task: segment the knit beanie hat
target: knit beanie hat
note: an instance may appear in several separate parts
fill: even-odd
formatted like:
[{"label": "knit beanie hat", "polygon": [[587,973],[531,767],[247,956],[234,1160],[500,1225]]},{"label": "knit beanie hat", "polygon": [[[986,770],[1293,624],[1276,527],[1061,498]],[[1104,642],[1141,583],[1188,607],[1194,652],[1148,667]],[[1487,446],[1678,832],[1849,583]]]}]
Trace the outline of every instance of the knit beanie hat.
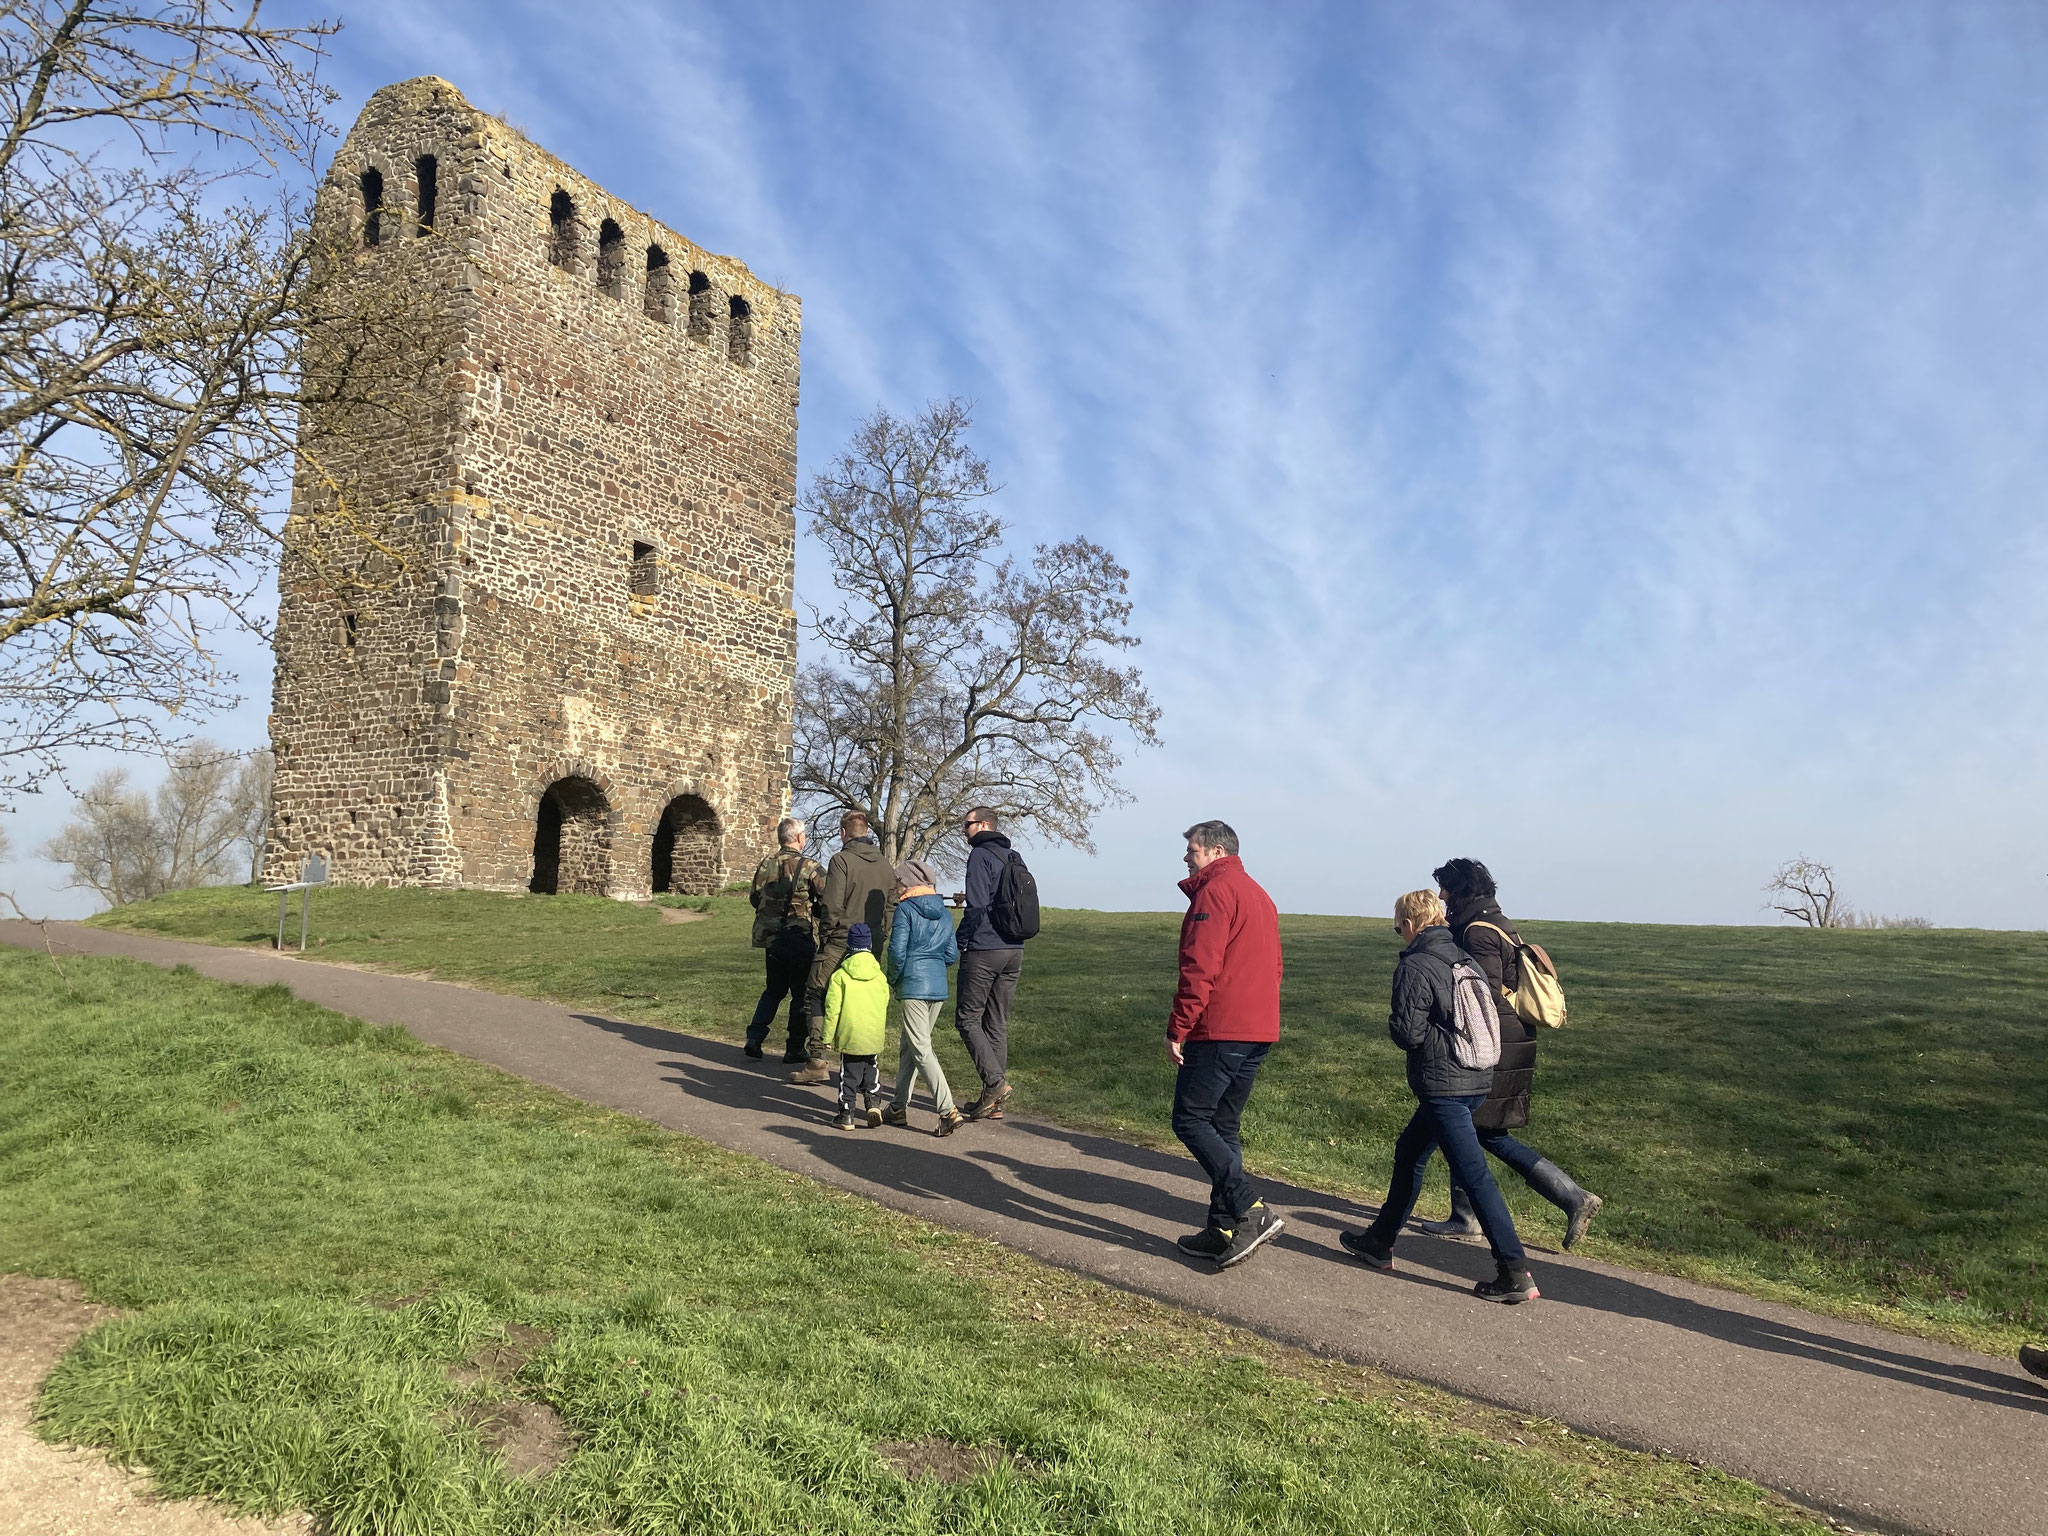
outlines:
[{"label": "knit beanie hat", "polygon": [[907,889],[921,885],[936,886],[936,877],[929,865],[917,859],[907,859],[895,865],[894,874],[896,882]]},{"label": "knit beanie hat", "polygon": [[848,933],[847,944],[849,952],[870,950],[872,942],[872,930],[866,923],[856,923],[851,925]]}]

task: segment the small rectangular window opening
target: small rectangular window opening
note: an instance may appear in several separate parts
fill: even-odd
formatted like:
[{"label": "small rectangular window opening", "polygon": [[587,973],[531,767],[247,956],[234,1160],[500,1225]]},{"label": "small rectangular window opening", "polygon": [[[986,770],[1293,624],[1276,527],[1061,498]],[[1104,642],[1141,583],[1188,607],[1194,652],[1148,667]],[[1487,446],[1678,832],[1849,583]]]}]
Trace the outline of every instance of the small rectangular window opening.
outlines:
[{"label": "small rectangular window opening", "polygon": [[557,189],[552,196],[550,207],[550,242],[548,258],[551,264],[572,271],[577,263],[579,242],[576,208],[573,200],[565,190]]},{"label": "small rectangular window opening", "polygon": [[658,576],[655,545],[635,540],[632,544],[632,557],[630,577],[630,591],[634,597],[652,597],[658,594]]},{"label": "small rectangular window opening", "polygon": [[743,298],[734,294],[729,301],[728,356],[732,362],[743,364],[750,361],[753,336],[750,304]]},{"label": "small rectangular window opening", "polygon": [[364,244],[369,247],[378,246],[382,241],[384,191],[382,174],[376,168],[367,168],[360,174],[360,187],[364,213]]},{"label": "small rectangular window opening", "polygon": [[671,304],[672,300],[672,274],[668,256],[660,246],[649,246],[646,255],[646,280],[643,295],[643,311],[647,318],[662,324],[672,324]]},{"label": "small rectangular window opening", "polygon": [[613,300],[624,298],[625,274],[625,252],[623,232],[616,222],[608,218],[601,222],[599,239],[597,273],[597,287]]},{"label": "small rectangular window opening", "polygon": [[701,271],[692,271],[689,275],[688,335],[693,339],[708,342],[712,334],[716,300],[708,277]]},{"label": "small rectangular window opening", "polygon": [[437,158],[432,155],[422,155],[415,162],[417,193],[417,233],[432,234],[436,214],[437,194]]},{"label": "small rectangular window opening", "polygon": [[342,616],[344,646],[349,649],[355,648],[358,636],[358,617],[353,611],[345,611]]}]

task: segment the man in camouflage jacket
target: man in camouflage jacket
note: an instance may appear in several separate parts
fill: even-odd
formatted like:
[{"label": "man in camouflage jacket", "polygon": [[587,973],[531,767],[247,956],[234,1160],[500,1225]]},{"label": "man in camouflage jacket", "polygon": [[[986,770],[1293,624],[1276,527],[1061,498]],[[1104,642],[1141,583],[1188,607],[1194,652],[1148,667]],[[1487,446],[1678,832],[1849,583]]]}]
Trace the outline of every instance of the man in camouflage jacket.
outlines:
[{"label": "man in camouflage jacket", "polygon": [[790,1009],[784,1062],[801,1063],[807,1060],[806,984],[817,949],[817,917],[822,908],[825,870],[803,854],[807,835],[802,820],[787,817],[778,824],[778,851],[761,861],[753,879],[749,898],[756,911],[752,943],[765,951],[766,983],[747,1031],[745,1054],[760,1059],[767,1036],[785,997]]}]

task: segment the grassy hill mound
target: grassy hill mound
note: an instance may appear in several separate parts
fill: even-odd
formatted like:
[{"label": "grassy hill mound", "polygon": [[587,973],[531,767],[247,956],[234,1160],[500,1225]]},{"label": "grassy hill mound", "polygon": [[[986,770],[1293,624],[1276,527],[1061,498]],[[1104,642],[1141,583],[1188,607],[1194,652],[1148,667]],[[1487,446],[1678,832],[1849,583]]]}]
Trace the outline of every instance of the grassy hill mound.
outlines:
[{"label": "grassy hill mound", "polygon": [[[1573,1020],[1543,1041],[1531,1142],[1608,1200],[1587,1251],[2004,1351],[2048,1324],[2048,1032],[2048,934],[1939,930],[1837,931],[1529,922],[1563,969]],[[513,898],[466,892],[334,890],[316,898],[314,929],[322,957],[544,998],[737,1041],[761,982],[744,900],[713,899],[708,921],[668,925],[656,910],[585,897]],[[1397,943],[1384,920],[1285,916],[1284,1039],[1263,1076],[1244,1129],[1252,1165],[1334,1191],[1377,1196],[1411,1102],[1383,1022]],[[1017,1111],[1165,1146],[1172,1075],[1159,1044],[1173,980],[1177,915],[1051,911],[1029,951],[1011,1027]],[[240,888],[186,892],[101,915],[98,925],[217,943],[265,943],[275,926],[275,899]],[[1503,1185],[1528,1236],[1555,1241],[1556,1214],[1511,1178]],[[949,1074],[972,1079],[950,1030],[941,1030]],[[1439,1160],[1433,1200],[1448,1206]]]}]

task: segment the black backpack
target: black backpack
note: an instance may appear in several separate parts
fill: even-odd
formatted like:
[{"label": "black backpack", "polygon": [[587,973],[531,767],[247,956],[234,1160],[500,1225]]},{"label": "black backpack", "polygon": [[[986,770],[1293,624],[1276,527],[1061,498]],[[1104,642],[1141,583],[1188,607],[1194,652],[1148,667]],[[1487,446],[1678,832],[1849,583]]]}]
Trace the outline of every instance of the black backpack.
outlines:
[{"label": "black backpack", "polygon": [[1013,945],[1020,945],[1040,932],[1040,906],[1035,879],[1019,854],[1009,849],[1004,867],[998,877],[996,890],[989,909],[989,920],[999,935]]}]

